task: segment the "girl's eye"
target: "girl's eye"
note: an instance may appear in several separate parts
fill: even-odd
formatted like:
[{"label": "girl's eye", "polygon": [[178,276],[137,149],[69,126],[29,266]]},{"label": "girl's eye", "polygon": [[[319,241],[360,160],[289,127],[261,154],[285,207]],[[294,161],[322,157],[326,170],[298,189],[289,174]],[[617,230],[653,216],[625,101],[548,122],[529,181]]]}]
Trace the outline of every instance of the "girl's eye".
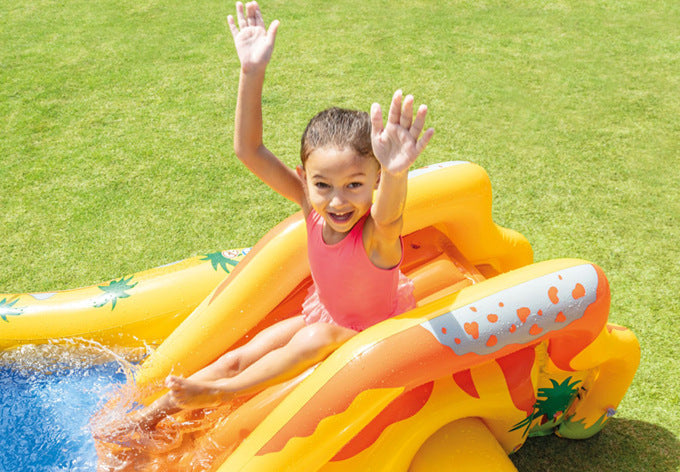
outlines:
[{"label": "girl's eye", "polygon": [[348,185],[348,187],[351,189],[355,189],[361,187],[363,184],[360,182],[353,182]]},{"label": "girl's eye", "polygon": [[313,184],[319,189],[326,189],[330,187],[329,184],[328,184],[324,182],[317,182]]}]

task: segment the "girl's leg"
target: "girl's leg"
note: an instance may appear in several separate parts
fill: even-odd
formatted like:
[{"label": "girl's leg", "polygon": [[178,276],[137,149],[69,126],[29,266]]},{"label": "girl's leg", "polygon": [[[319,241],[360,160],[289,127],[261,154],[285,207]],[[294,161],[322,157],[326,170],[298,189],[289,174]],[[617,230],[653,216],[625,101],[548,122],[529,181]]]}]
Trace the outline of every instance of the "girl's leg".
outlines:
[{"label": "girl's leg", "polygon": [[171,388],[170,394],[175,404],[190,407],[205,406],[221,402],[237,395],[246,394],[289,379],[299,374],[312,365],[322,360],[355,334],[356,331],[332,324],[324,323],[317,323],[301,328],[284,346],[269,352],[234,377],[213,381],[203,381],[192,378],[186,379],[169,376],[167,385]]},{"label": "girl's leg", "polygon": [[[186,380],[193,382],[214,382],[236,375],[268,353],[286,345],[294,336],[298,332],[306,326],[303,317],[299,315],[279,322],[261,331],[248,343],[227,353],[211,364],[193,374]],[[174,396],[170,391],[151,405],[138,413],[134,421],[145,429],[151,429],[164,418],[185,408],[185,406],[176,402]],[[201,402],[201,397],[196,397],[192,407],[211,406],[208,402]],[[200,391],[194,393],[200,396]]]},{"label": "girl's leg", "polygon": [[219,359],[190,376],[191,380],[206,381],[217,380],[232,377],[239,373],[272,350],[277,349],[287,344],[297,332],[306,326],[301,314],[278,322],[266,328],[257,334],[247,343],[222,355]]}]

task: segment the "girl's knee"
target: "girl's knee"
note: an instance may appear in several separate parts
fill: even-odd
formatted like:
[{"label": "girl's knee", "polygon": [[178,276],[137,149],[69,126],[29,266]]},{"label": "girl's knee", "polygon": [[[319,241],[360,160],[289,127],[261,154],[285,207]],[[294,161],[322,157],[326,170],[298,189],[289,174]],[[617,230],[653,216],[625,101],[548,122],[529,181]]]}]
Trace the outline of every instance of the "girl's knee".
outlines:
[{"label": "girl's knee", "polygon": [[294,338],[296,349],[303,357],[309,357],[327,355],[352,336],[352,331],[332,324],[324,323],[315,323],[304,327]]},{"label": "girl's knee", "polygon": [[222,356],[214,363],[215,367],[221,375],[220,376],[228,377],[234,375],[244,369],[242,355],[238,352],[228,352]]}]

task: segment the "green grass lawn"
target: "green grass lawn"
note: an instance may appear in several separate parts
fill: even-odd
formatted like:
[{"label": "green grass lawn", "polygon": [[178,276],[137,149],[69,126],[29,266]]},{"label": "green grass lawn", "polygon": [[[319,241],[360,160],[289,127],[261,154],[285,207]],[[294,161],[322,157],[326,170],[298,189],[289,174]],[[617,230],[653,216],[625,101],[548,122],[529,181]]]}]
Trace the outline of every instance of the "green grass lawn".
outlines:
[{"label": "green grass lawn", "polygon": [[[612,294],[611,320],[634,330],[643,348],[640,369],[616,416],[596,438],[578,442],[549,437],[531,439],[513,458],[520,471],[677,471],[680,467],[680,350],[678,346],[680,302],[680,3],[669,1],[477,1],[261,1],[267,22],[278,17],[282,23],[265,87],[265,138],[270,148],[292,166],[298,162],[299,138],[310,116],[331,104],[368,110],[373,100],[386,104],[397,87],[429,105],[429,121],[437,133],[418,164],[468,159],[488,169],[494,189],[495,222],[522,232],[533,244],[536,261],[568,256],[587,259],[602,266],[610,279]],[[231,140],[239,64],[225,23],[234,6],[219,1],[117,0],[84,1],[0,0],[0,292],[66,289],[103,281],[202,253],[250,245],[295,208],[250,176],[234,157]]]}]

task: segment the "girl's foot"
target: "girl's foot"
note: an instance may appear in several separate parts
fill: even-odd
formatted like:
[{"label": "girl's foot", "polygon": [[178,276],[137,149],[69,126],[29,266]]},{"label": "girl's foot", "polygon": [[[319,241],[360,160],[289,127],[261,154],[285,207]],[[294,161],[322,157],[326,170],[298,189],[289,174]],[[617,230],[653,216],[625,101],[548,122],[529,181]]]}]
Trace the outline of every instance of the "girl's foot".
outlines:
[{"label": "girl's foot", "polygon": [[217,388],[214,383],[208,382],[204,382],[173,376],[168,376],[165,383],[170,390],[168,394],[172,402],[176,407],[184,409],[210,408],[217,406],[230,398],[230,394]]}]

